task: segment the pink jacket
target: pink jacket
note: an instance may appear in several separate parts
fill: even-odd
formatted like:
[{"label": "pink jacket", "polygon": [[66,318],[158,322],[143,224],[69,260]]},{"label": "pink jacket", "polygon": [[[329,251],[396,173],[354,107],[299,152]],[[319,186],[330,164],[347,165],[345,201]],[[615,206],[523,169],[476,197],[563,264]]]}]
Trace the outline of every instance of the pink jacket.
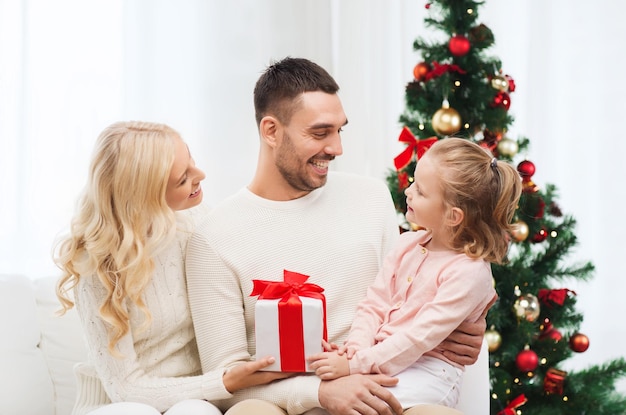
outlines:
[{"label": "pink jacket", "polygon": [[366,298],[360,303],[346,344],[359,350],[350,361],[350,373],[380,373],[394,375],[412,365],[423,355],[436,357],[458,366],[444,357],[436,347],[464,321],[476,322],[484,309],[496,294],[494,289],[490,263],[483,260],[473,260],[464,254],[451,251],[430,251],[422,246],[430,240],[430,235],[424,231],[402,233],[393,251],[389,253],[373,284],[368,289]]}]

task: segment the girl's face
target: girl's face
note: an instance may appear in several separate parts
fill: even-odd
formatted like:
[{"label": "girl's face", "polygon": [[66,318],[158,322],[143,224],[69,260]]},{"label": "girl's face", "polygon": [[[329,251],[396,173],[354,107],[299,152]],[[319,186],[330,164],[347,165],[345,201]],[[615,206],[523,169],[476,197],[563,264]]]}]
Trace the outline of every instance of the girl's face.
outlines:
[{"label": "girl's face", "polygon": [[191,156],[188,147],[180,137],[175,137],[175,156],[171,170],[166,190],[166,201],[169,207],[174,210],[184,210],[198,205],[202,200],[202,191],[199,183],[205,178],[204,172],[195,166],[195,162]]},{"label": "girl's face", "polygon": [[443,192],[441,184],[440,174],[433,160],[426,152],[418,162],[414,174],[414,182],[405,191],[407,207],[406,219],[412,223],[432,231],[434,235],[439,233],[443,228],[445,213],[446,211],[443,196]]}]

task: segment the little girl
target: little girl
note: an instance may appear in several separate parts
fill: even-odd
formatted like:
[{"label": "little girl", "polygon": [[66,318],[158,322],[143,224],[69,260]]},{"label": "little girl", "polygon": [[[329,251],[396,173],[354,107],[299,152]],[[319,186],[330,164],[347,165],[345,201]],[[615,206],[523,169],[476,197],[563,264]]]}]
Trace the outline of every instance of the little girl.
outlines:
[{"label": "little girl", "polygon": [[420,404],[434,404],[455,407],[458,400],[464,367],[447,359],[436,346],[464,321],[475,322],[495,298],[490,262],[501,263],[508,250],[508,234],[522,189],[521,179],[516,169],[504,161],[499,161],[478,145],[465,139],[445,138],[434,144],[417,163],[413,183],[405,192],[407,199],[407,220],[419,226],[421,230],[403,233],[394,249],[387,257],[373,285],[369,287],[366,298],[360,303],[347,340],[343,346],[326,345],[327,351],[310,357],[311,367],[321,379],[326,380],[357,373],[381,373],[399,377],[399,384],[391,389],[405,409]]}]

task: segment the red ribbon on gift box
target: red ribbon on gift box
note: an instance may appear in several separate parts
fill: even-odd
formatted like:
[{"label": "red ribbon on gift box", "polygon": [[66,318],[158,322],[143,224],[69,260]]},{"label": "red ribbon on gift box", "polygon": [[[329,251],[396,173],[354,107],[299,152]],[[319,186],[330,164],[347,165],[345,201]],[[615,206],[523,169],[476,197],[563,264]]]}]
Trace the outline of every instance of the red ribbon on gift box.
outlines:
[{"label": "red ribbon on gift box", "polygon": [[[258,296],[258,299],[280,299],[278,304],[279,326],[279,337],[282,369],[289,368],[290,371],[305,371],[304,343],[302,309],[302,303],[299,296],[319,299],[322,301],[323,313],[323,339],[327,341],[326,308],[326,300],[323,294],[324,289],[316,284],[306,283],[309,276],[295,272],[284,270],[284,281],[253,280],[253,288],[251,296]],[[294,344],[293,337],[298,332],[300,336]],[[282,312],[287,309],[291,311],[298,310],[295,312]],[[280,334],[289,332],[289,336]]]}]

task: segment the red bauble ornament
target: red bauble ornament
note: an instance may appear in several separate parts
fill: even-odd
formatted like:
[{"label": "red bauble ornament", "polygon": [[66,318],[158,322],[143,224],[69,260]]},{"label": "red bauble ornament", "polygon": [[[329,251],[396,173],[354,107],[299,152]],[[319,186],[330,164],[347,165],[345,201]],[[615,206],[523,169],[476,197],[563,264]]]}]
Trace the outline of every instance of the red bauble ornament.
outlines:
[{"label": "red bauble ornament", "polygon": [[536,243],[539,243],[545,241],[548,235],[547,229],[544,227],[543,227],[534,235],[533,236],[532,241]]},{"label": "red bauble ornament", "polygon": [[588,349],[590,344],[589,340],[587,336],[581,333],[576,333],[569,339],[569,345],[571,349],[575,352],[580,353],[584,352]]},{"label": "red bauble ornament", "polygon": [[466,55],[470,49],[470,42],[465,36],[461,35],[455,35],[449,40],[449,44],[448,46],[450,51],[454,56],[459,57]]},{"label": "red bauble ornament", "polygon": [[430,66],[426,63],[425,62],[421,62],[416,65],[413,70],[413,73],[415,80],[419,81],[423,81],[425,78],[427,73],[431,70]]},{"label": "red bauble ornament", "polygon": [[551,339],[555,342],[559,342],[562,338],[562,334],[558,330],[553,327],[551,322],[546,318],[542,326],[542,330],[539,336],[540,341],[541,340]]},{"label": "red bauble ornament", "polygon": [[517,170],[522,177],[523,179],[528,180],[535,174],[536,169],[534,163],[528,160],[523,160],[525,161],[520,162],[517,167]]},{"label": "red bauble ornament", "polygon": [[497,93],[493,99],[492,104],[493,107],[501,107],[506,109],[507,111],[510,107],[511,103],[509,94],[506,92],[501,91]]},{"label": "red bauble ornament", "polygon": [[520,371],[527,372],[533,371],[537,368],[539,361],[537,354],[533,351],[529,349],[525,349],[518,354],[516,358],[516,365]]},{"label": "red bauble ornament", "polygon": [[546,334],[545,338],[549,338],[553,340],[554,342],[558,342],[562,339],[562,335],[559,331],[555,329],[550,329]]}]

